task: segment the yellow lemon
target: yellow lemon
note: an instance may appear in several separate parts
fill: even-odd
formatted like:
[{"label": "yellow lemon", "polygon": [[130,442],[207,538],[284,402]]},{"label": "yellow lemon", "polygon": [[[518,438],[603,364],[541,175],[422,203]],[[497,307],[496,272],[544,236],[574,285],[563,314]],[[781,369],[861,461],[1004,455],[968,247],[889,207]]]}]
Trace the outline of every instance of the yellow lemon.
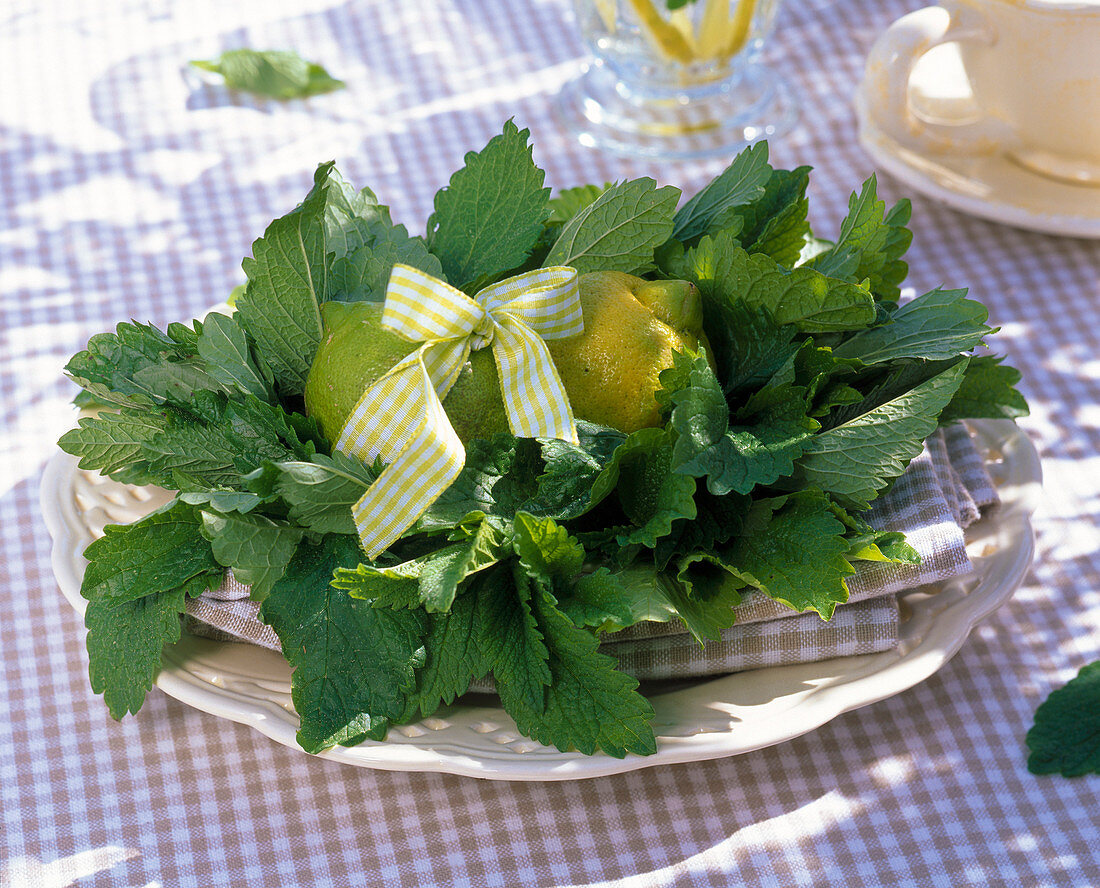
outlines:
[{"label": "yellow lemon", "polygon": [[[681,281],[650,281],[617,272],[597,272],[582,276],[579,282],[585,329],[580,336],[546,342],[577,417],[628,432],[660,424],[661,418],[654,394],[659,387],[658,373],[673,364],[672,351],[705,346],[700,298],[694,285]],[[353,408],[370,384],[419,346],[381,329],[381,304],[328,302],[322,305],[323,337],[307,380],[305,395],[306,412],[317,419],[326,437],[335,442]],[[442,403],[461,441],[509,430],[496,367],[490,347],[473,352]]]}]

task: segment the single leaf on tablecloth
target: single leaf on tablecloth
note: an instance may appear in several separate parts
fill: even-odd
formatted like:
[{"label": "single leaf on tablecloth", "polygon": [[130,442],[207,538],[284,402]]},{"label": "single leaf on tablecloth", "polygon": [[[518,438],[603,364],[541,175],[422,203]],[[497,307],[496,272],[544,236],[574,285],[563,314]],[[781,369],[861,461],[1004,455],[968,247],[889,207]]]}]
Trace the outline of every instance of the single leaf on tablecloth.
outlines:
[{"label": "single leaf on tablecloth", "polygon": [[963,360],[914,388],[812,437],[807,443],[797,463],[793,485],[817,485],[847,507],[863,510],[894,479],[898,477],[922,448],[924,439],[936,429],[940,413],[949,402],[961,383],[967,362]]},{"label": "single leaf on tablecloth", "polygon": [[626,273],[639,273],[652,267],[655,249],[667,241],[672,231],[675,207],[680,195],[679,189],[669,186],[658,188],[654,179],[642,178],[613,185],[578,213],[565,225],[545,260],[544,266],[571,266],[581,273],[597,271],[618,271]]},{"label": "single leaf on tablecloth", "polygon": [[330,582],[335,568],[357,564],[362,554],[354,537],[329,534],[318,546],[303,542],[283,577],[276,583],[261,608],[261,618],[275,630],[292,668],[292,698],[301,722],[297,740],[306,751],[316,753],[335,745],[352,745],[366,738],[383,739],[391,721],[399,719],[407,709],[408,698],[415,688],[415,670],[424,663],[423,636],[427,626],[422,612],[376,608],[333,587]]},{"label": "single leaf on tablecloth", "polygon": [[469,152],[465,158],[465,164],[435,196],[434,211],[428,221],[428,242],[431,252],[438,257],[449,282],[461,288],[469,286],[485,276],[500,273],[521,265],[535,245],[549,211],[549,188],[543,188],[545,173],[533,163],[528,129],[520,130],[509,120],[500,135],[496,136],[479,152]]},{"label": "single leaf on tablecloth", "polygon": [[259,51],[247,48],[224,51],[216,60],[195,60],[190,63],[197,68],[222,75],[228,87],[282,100],[307,97],[344,88],[345,83],[330,76],[323,66],[306,60],[293,51],[275,50]]},{"label": "single leaf on tablecloth", "polygon": [[768,163],[768,147],[766,142],[759,142],[737,155],[729,166],[681,207],[675,217],[675,225],[671,235],[675,240],[686,243],[709,231],[727,227],[731,216],[735,215],[742,206],[753,203],[765,195],[765,187],[774,172]]},{"label": "single leaf on tablecloth", "polygon": [[1037,708],[1033,727],[1027,733],[1026,742],[1029,749],[1028,768],[1033,774],[1046,774],[1059,773],[1067,777],[1076,777],[1091,773],[1100,775],[1100,662],[1095,662],[1083,667],[1075,678],[1062,687],[1053,691],[1045,702]]},{"label": "single leaf on tablecloth", "polygon": [[835,357],[856,359],[865,364],[883,363],[895,360],[945,360],[977,348],[985,335],[994,331],[985,324],[989,311],[980,303],[965,298],[967,290],[948,290],[936,289],[914,299],[890,313],[885,323],[858,332],[833,349]]},{"label": "single leaf on tablecloth", "polygon": [[860,192],[851,194],[848,214],[842,223],[839,237],[835,243],[812,258],[807,265],[830,277],[835,277],[854,283],[869,280],[871,292],[881,299],[896,301],[909,266],[902,259],[912,240],[912,233],[905,227],[912,215],[909,200],[899,201],[887,214],[884,201],[877,199],[877,179],[873,174],[864,184]]}]

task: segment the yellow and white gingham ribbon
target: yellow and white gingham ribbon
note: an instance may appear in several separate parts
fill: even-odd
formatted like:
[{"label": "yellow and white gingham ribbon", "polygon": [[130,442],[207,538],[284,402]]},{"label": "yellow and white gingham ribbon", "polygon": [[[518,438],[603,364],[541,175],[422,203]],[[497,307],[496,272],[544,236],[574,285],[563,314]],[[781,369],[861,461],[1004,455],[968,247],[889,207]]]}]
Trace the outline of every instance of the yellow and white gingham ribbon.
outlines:
[{"label": "yellow and white gingham ribbon", "polygon": [[577,432],[570,404],[544,339],[564,338],[584,332],[577,271],[566,267],[549,267],[521,274],[484,289],[473,298],[446,283],[413,267],[394,265],[387,288],[382,321],[383,328],[422,345],[369,387],[349,416],[336,446],[344,454],[369,462],[380,456],[388,465],[351,511],[367,556],[374,559],[416,521],[461,472],[466,453],[443,409],[442,400],[449,391],[472,350],[492,345],[511,432],[517,436],[558,438],[577,443]]}]

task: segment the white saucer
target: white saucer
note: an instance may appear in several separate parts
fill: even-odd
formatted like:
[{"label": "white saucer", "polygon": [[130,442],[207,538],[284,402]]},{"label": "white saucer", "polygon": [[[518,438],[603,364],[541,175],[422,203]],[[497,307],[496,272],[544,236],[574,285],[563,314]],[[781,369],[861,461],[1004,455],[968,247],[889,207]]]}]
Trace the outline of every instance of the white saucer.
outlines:
[{"label": "white saucer", "polygon": [[868,113],[864,90],[862,83],[855,102],[861,144],[877,166],[915,190],[964,212],[1016,227],[1048,233],[1085,238],[1100,238],[1100,188],[1062,182],[1031,171],[1004,155],[973,156],[961,155],[923,156],[904,148],[882,132]]}]

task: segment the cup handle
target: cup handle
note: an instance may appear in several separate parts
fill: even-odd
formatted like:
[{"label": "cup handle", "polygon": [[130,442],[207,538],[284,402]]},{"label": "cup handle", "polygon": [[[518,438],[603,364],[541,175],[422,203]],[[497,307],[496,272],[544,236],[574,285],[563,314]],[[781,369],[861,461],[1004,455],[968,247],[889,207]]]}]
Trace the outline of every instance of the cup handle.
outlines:
[{"label": "cup handle", "polygon": [[954,124],[926,122],[914,114],[909,101],[909,85],[914,67],[921,57],[935,46],[951,42],[971,41],[991,45],[996,38],[988,22],[970,7],[961,4],[950,9],[937,6],[922,8],[897,20],[876,40],[867,59],[863,91],[866,112],[878,129],[901,146],[920,153],[931,154],[957,153],[978,154],[992,153],[1002,149],[1012,138],[1010,131],[1002,122],[987,116],[975,121]]}]

